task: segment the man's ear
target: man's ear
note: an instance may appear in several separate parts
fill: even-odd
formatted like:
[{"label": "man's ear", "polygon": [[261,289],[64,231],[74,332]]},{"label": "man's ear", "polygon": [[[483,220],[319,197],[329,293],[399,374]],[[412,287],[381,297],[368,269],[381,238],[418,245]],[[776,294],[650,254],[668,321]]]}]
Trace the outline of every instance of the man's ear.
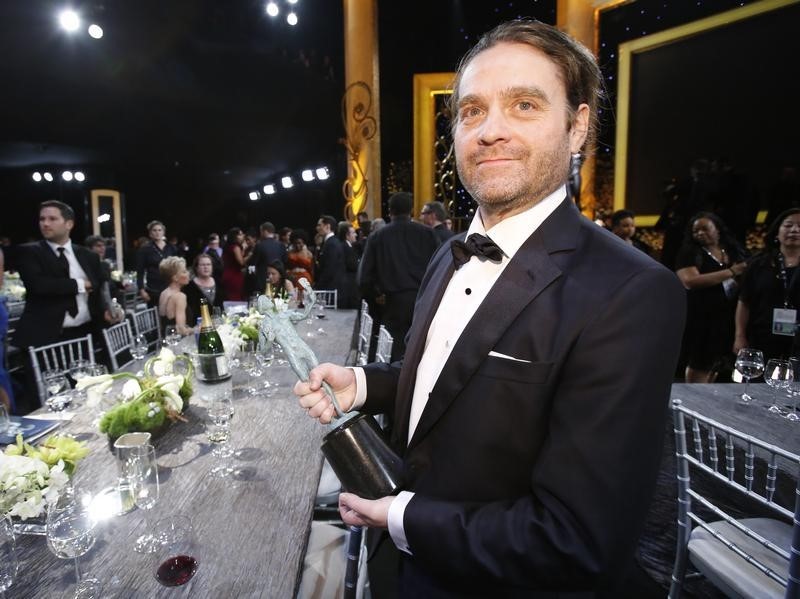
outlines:
[{"label": "man's ear", "polygon": [[588,105],[584,103],[580,105],[576,111],[569,133],[570,137],[570,152],[574,154],[580,152],[585,142],[588,135],[590,110]]}]

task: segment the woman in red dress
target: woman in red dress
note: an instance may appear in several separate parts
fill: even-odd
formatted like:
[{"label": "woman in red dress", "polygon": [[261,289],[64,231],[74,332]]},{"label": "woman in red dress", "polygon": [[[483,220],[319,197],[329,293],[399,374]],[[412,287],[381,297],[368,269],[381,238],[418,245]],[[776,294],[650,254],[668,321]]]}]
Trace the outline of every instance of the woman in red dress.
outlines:
[{"label": "woman in red dress", "polygon": [[245,301],[244,292],[244,273],[243,269],[246,267],[243,248],[244,234],[240,228],[236,227],[229,230],[222,256],[223,266],[222,283],[227,299],[233,301]]}]

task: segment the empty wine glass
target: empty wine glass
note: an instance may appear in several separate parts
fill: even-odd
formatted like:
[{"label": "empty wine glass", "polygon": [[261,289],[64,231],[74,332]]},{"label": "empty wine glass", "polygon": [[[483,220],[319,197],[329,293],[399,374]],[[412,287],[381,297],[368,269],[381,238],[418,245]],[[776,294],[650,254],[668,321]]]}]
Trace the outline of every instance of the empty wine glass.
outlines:
[{"label": "empty wine glass", "polygon": [[129,455],[130,464],[128,468],[130,485],[133,493],[135,505],[145,513],[145,532],[136,539],[134,546],[134,550],[140,553],[152,553],[156,551],[158,546],[158,541],[155,535],[149,532],[150,527],[147,518],[147,513],[156,506],[159,496],[159,485],[158,466],[154,446],[147,444],[131,447]]},{"label": "empty wine glass", "polygon": [[48,397],[46,401],[48,408],[52,411],[63,411],[71,402],[71,397],[67,392],[71,389],[66,374],[60,370],[50,370],[43,373],[43,378]]},{"label": "empty wine glass", "polygon": [[79,558],[90,550],[95,542],[94,529],[96,521],[90,516],[88,499],[78,494],[72,488],[66,487],[61,493],[57,501],[48,507],[46,522],[46,534],[48,546],[55,556],[62,559],[73,559],[76,581],[75,597],[90,599],[98,596],[100,585],[98,579],[88,578],[84,579],[81,574]]},{"label": "empty wine glass", "polygon": [[793,373],[791,365],[787,360],[774,359],[770,359],[766,365],[764,376],[766,383],[773,388],[773,402],[769,409],[771,413],[783,414],[784,410],[778,404],[778,394],[780,389],[785,389],[789,387],[793,379]]},{"label": "empty wine glass", "polygon": [[232,473],[233,469],[227,464],[227,459],[233,455],[233,450],[229,444],[231,436],[231,426],[230,422],[234,413],[234,409],[230,395],[222,394],[211,398],[208,407],[209,422],[206,427],[207,436],[213,447],[212,454],[218,462],[211,470],[211,475],[217,477],[224,477]]},{"label": "empty wine glass", "polygon": [[147,339],[145,335],[140,334],[135,337],[131,346],[130,352],[132,357],[137,360],[141,360],[147,355],[149,347]]},{"label": "empty wine glass", "polygon": [[0,597],[5,597],[5,591],[11,587],[15,579],[18,568],[18,563],[13,526],[13,524],[9,517],[0,517]]},{"label": "empty wine glass", "polygon": [[159,541],[159,547],[154,558],[154,576],[159,583],[168,587],[180,586],[186,583],[192,578],[198,567],[197,552],[193,528],[190,520],[187,516],[180,514],[174,514],[158,521],[155,528]]},{"label": "empty wine glass", "polygon": [[103,364],[94,363],[90,365],[87,369],[88,375],[93,376],[98,376],[108,374],[108,368]]},{"label": "empty wine glass", "polygon": [[73,361],[69,364],[69,373],[71,377],[76,383],[84,377],[88,375],[88,368],[90,364],[89,360],[81,358]]},{"label": "empty wine glass", "polygon": [[755,378],[762,375],[764,371],[764,358],[763,354],[760,350],[749,348],[743,348],[739,350],[736,358],[735,367],[745,380],[745,386],[744,393],[740,396],[743,403],[750,403],[754,398],[748,394],[748,388],[750,379]]}]

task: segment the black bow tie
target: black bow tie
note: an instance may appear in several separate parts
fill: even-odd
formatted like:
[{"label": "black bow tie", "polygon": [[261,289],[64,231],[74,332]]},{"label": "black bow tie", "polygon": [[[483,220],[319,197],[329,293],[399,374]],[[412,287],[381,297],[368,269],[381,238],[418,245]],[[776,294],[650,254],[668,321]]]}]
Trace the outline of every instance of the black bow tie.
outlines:
[{"label": "black bow tie", "polygon": [[451,249],[456,269],[460,268],[463,264],[467,263],[472,255],[476,256],[481,260],[487,259],[493,262],[499,263],[504,255],[501,249],[488,237],[473,232],[464,242],[456,240],[451,242]]}]

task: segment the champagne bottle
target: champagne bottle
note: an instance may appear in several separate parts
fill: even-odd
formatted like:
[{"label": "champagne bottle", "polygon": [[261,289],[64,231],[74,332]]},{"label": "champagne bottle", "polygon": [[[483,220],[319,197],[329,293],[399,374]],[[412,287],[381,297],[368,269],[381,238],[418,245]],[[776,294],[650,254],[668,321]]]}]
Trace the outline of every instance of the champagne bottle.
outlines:
[{"label": "champagne bottle", "polygon": [[268,280],[265,287],[265,292],[264,294],[267,298],[272,299],[273,297],[273,291],[271,283]]},{"label": "champagne bottle", "polygon": [[219,335],[214,326],[210,313],[207,300],[201,297],[200,307],[201,319],[200,330],[197,342],[197,348],[199,356],[200,377],[207,381],[218,380],[229,376],[229,369],[227,360],[224,354],[224,348]]}]

